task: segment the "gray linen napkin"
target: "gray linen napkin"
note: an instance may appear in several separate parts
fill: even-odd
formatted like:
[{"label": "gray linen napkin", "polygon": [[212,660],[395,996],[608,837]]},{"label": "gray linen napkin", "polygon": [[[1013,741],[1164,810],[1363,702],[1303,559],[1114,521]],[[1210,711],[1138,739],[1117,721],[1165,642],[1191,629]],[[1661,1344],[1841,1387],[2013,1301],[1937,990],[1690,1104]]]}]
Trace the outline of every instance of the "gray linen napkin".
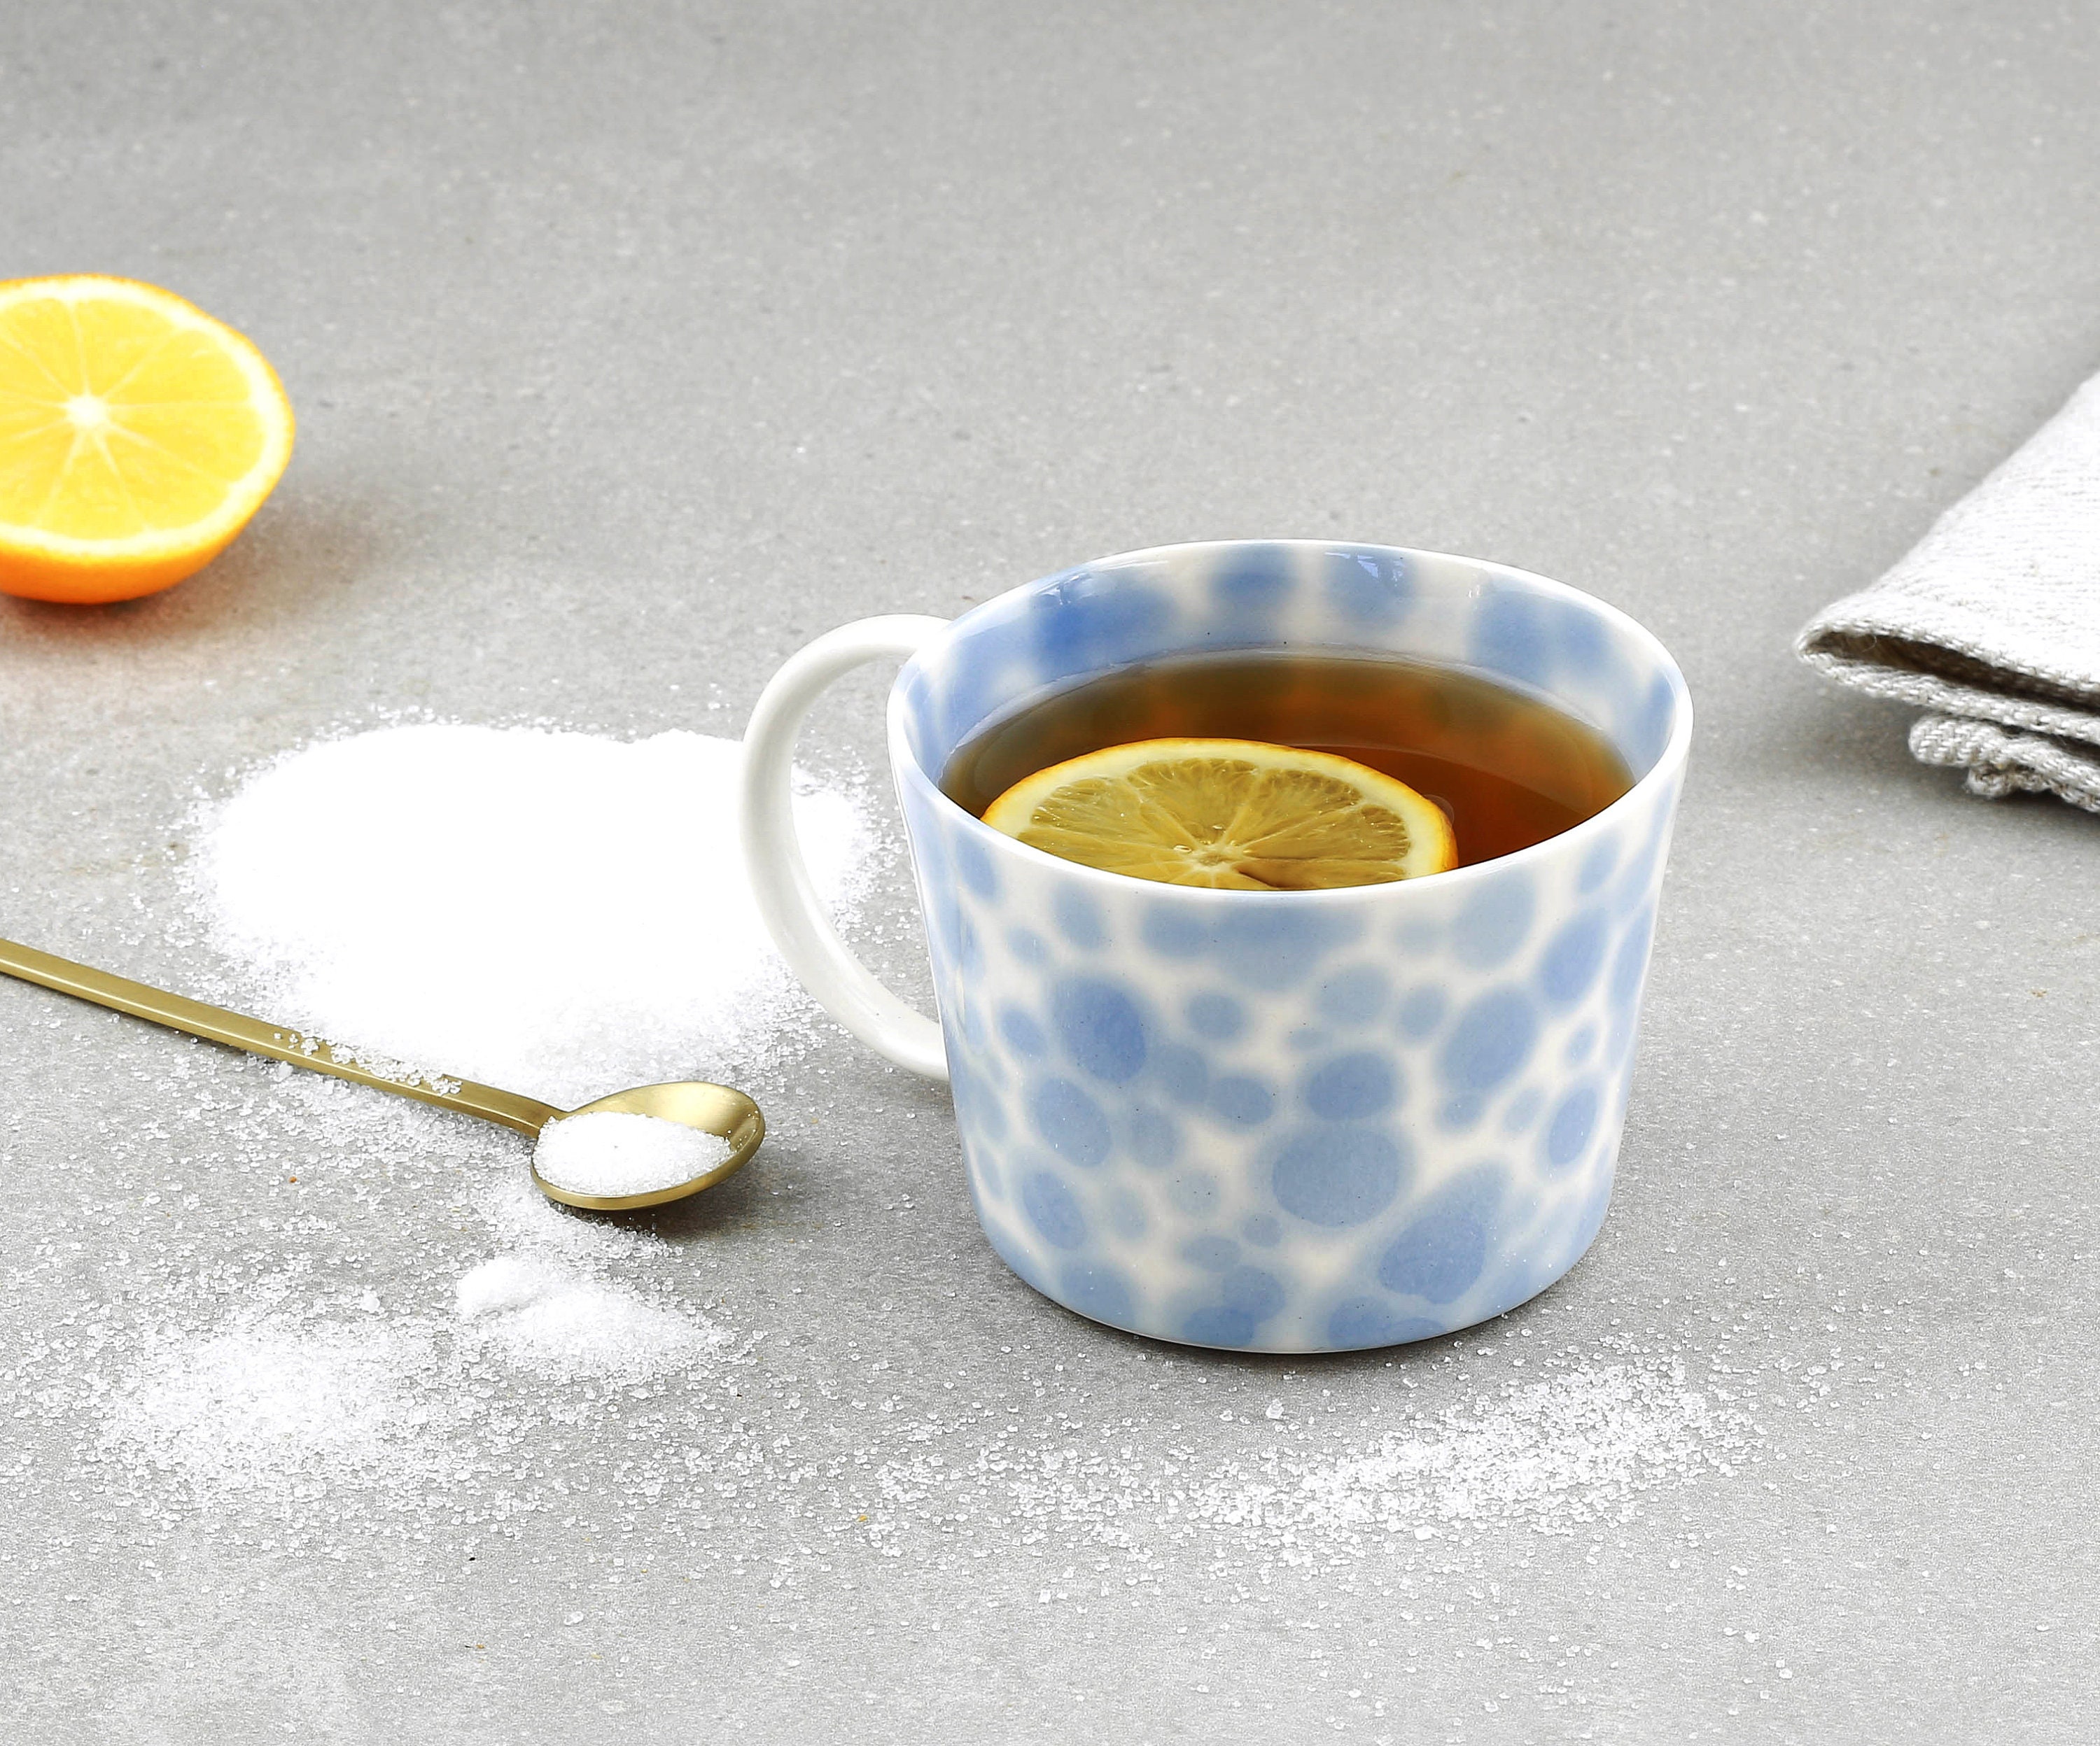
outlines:
[{"label": "gray linen napkin", "polygon": [[2085,809],[2100,812],[2100,376],[2094,377],[2046,425],[1939,519],[1917,545],[1874,585],[1825,607],[1799,633],[1795,652],[1823,675],[1861,690],[1921,707],[1908,737],[1911,752],[1923,762],[1965,769],[1970,792],[1995,798],[2018,790],[2047,791]]}]

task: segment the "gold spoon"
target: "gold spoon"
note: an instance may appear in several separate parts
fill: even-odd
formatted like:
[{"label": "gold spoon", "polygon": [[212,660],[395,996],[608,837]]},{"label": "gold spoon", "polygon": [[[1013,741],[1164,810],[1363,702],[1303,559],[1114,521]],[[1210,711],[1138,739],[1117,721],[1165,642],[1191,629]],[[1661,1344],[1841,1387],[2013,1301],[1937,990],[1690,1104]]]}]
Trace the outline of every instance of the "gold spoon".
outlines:
[{"label": "gold spoon", "polygon": [[641,1114],[667,1120],[726,1140],[734,1148],[726,1161],[668,1188],[621,1196],[593,1196],[560,1188],[532,1170],[532,1182],[549,1198],[578,1208],[621,1212],[663,1205],[708,1188],[739,1170],[757,1150],[765,1134],[764,1118],[754,1100],[739,1090],[705,1082],[674,1082],[624,1090],[567,1111],[520,1095],[461,1079],[395,1077],[359,1064],[351,1051],[0,938],[0,972],[205,1039],[510,1127],[536,1137],[548,1124],[576,1115],[603,1113]]}]

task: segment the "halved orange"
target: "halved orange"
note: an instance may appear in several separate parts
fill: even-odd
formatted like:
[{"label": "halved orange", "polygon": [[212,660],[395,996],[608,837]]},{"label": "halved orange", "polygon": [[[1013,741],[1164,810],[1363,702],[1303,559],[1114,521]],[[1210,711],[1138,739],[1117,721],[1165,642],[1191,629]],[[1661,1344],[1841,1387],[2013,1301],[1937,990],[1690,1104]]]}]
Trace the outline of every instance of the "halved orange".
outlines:
[{"label": "halved orange", "polygon": [[1455,843],[1449,820],[1435,803],[1393,777],[1333,754],[1243,739],[1160,739],[1105,748],[1035,772],[1001,796],[983,814],[986,824],[1048,853],[1105,871],[1168,884],[1233,889],[1317,890],[1388,882],[1445,871],[1456,865]]},{"label": "halved orange", "polygon": [[97,276],[72,276],[0,283],[0,592],[47,600],[90,604],[130,598],[168,587],[209,563],[246,525],[283,472],[293,447],[293,416],[279,381],[258,351],[244,337],[174,294],[138,282]]}]

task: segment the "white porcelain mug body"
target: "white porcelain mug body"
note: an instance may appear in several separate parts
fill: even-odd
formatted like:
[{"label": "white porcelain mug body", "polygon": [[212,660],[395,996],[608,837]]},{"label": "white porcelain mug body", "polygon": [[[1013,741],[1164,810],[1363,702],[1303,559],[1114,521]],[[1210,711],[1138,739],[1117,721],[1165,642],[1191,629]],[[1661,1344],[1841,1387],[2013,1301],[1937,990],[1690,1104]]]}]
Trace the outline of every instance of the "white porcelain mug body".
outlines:
[{"label": "white porcelain mug body", "polygon": [[[1189,1344],[1277,1351],[1345,1350],[1428,1337],[1498,1315],[1560,1279],[1595,1238],[1610,1197],[1659,886],[1691,731],[1691,704],[1677,668],[1654,637],[1617,611],[1560,584],[1479,561],[1391,548],[1311,542],[1229,542],[1128,553],[1017,589],[955,619],[868,619],[811,644],[767,686],[748,730],[743,832],[761,907],[788,963],[840,1023],[896,1062],[951,1082],[969,1190],[987,1238],[1021,1278],[1064,1306],[1114,1326]],[[1540,696],[1604,732],[1637,778],[1625,797],[1572,829],[1520,853],[1428,879],[1326,892],[1244,893],[1157,885],[1062,862],[992,831],[941,793],[938,779],[954,752],[981,727],[1033,697],[1120,666],[1177,655],[1277,647],[1398,655],[1462,665]],[[897,1000],[852,958],[818,907],[793,840],[787,786],[796,728],[822,686],[862,660],[909,652],[889,705],[889,745],[928,928],[939,1026]]]}]

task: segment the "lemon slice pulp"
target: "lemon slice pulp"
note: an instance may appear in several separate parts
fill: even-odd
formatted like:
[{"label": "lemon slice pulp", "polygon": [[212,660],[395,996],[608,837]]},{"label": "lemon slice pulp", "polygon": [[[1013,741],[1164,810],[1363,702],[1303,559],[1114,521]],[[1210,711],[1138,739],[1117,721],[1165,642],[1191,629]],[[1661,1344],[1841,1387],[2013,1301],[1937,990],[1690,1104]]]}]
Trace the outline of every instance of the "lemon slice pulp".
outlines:
[{"label": "lemon slice pulp", "polygon": [[1312,890],[1390,882],[1449,870],[1457,863],[1450,822],[1435,803],[1397,779],[1340,756],[1251,740],[1162,738],[1105,748],[1044,769],[1017,783],[986,809],[983,821],[995,829],[1056,856],[1107,871],[1172,884],[1247,890]]}]

